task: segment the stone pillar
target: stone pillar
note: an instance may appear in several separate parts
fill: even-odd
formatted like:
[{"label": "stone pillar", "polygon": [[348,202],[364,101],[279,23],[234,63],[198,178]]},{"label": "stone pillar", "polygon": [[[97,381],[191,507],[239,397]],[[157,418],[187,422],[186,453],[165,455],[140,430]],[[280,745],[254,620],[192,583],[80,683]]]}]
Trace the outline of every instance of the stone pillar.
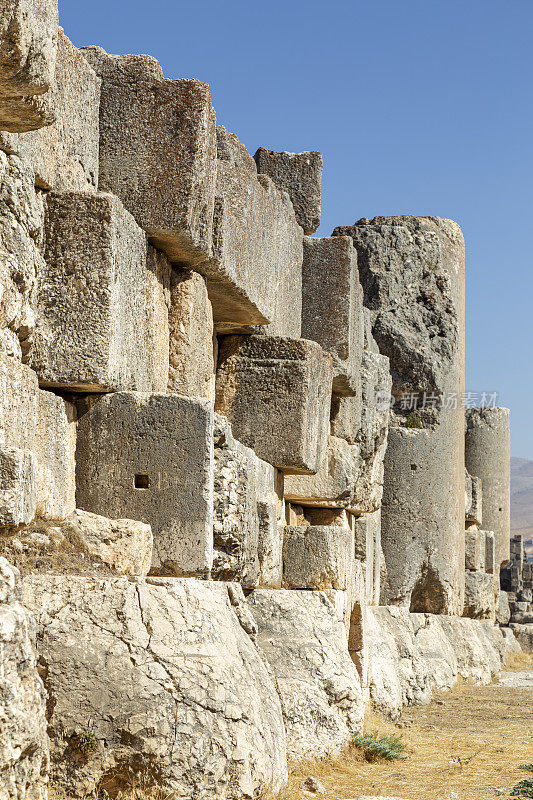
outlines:
[{"label": "stone pillar", "polygon": [[467,409],[465,415],[465,461],[467,470],[481,479],[483,491],[483,527],[494,532],[495,538],[495,574],[499,573],[499,568],[509,560],[510,556],[510,411],[505,408],[484,407]]},{"label": "stone pillar", "polygon": [[403,605],[415,612],[462,614],[464,594],[464,466],[462,393],[464,389],[464,241],[458,225],[448,219],[405,217],[363,219],[348,228],[336,228],[334,235],[351,235],[357,252],[360,278],[365,294],[364,302],[372,317],[372,332],[381,352],[390,358],[394,400],[385,463],[382,514],[382,544],[388,573],[387,588],[382,591],[381,603]]}]

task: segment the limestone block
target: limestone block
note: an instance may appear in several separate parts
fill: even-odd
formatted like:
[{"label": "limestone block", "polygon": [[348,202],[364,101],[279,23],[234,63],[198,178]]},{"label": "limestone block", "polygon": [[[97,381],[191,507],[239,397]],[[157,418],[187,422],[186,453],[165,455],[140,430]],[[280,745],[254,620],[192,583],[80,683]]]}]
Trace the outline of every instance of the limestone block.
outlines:
[{"label": "limestone block", "polygon": [[1,776],[0,793],[1,800],[46,800],[47,792],[49,747],[46,716],[46,693],[37,670],[37,659],[35,647],[35,624],[32,616],[20,602],[20,586],[18,570],[10,566],[5,558],[0,557],[0,696],[0,772]]},{"label": "limestone block", "polygon": [[285,497],[292,502],[308,505],[343,507],[352,509],[357,507],[355,496],[355,488],[358,481],[360,466],[358,445],[349,445],[345,440],[328,436],[327,453],[316,475],[290,475],[285,478]]},{"label": "limestone block", "polygon": [[307,235],[314,233],[320,225],[321,205],[321,182],[323,161],[321,152],[315,151],[309,151],[300,153],[280,152],[265,149],[261,147],[256,152],[254,157],[258,172],[269,176],[279,190],[287,192],[293,205],[297,221]]},{"label": "limestone block", "polygon": [[482,489],[481,480],[475,476],[471,476],[465,468],[465,523],[468,525],[473,524],[482,525]]},{"label": "limestone block", "polygon": [[216,175],[216,149],[215,118],[208,85],[196,80],[165,80],[160,66],[153,57],[141,55],[109,55],[101,47],[88,47],[81,51],[102,80],[100,111],[100,155],[99,188],[116,194],[147,234],[154,245],[165,252],[173,263],[190,265],[208,258],[211,252],[214,195]]},{"label": "limestone block", "polygon": [[35,372],[27,366],[13,358],[0,354],[0,445],[27,450],[33,450],[35,445],[35,422],[37,415],[37,408],[38,384]]},{"label": "limestone block", "polygon": [[213,316],[204,277],[195,272],[179,269],[173,269],[171,278],[169,320],[169,370],[168,391],[189,396],[214,400],[215,377]]},{"label": "limestone block", "polygon": [[56,55],[58,24],[58,6],[56,0],[3,0],[0,24],[0,129],[15,132],[34,130],[51,121],[49,109],[44,96],[53,85]]},{"label": "limestone block", "polygon": [[347,651],[344,627],[337,619],[334,608],[323,592],[257,589],[248,596],[248,603],[258,626],[258,645],[268,663],[281,699],[287,738],[287,755],[292,759],[316,758],[337,753],[350,739],[352,732],[362,729],[364,706],[359,676],[356,668]]},{"label": "limestone block", "polygon": [[511,623],[510,627],[523,652],[528,653],[533,653],[533,624],[521,624]]},{"label": "limestone block", "polygon": [[252,448],[259,457],[287,473],[313,473],[319,469],[326,450],[328,432],[332,374],[331,360],[316,343],[305,340],[254,335],[246,337],[230,336],[223,338],[220,348],[216,385],[215,409],[230,420],[234,435],[245,445]]},{"label": "limestone block", "polygon": [[353,537],[350,530],[340,526],[313,525],[304,527],[285,527],[283,550],[283,584],[288,589],[324,589],[347,590],[350,577],[350,571],[353,561]]},{"label": "limestone block", "polygon": [[332,357],[334,369],[333,392],[340,395],[358,395],[360,391],[360,376],[364,334],[363,295],[358,276],[356,253],[350,237],[304,237],[302,277],[302,337],[318,342]]},{"label": "limestone block", "polygon": [[218,158],[213,237],[213,261],[194,267],[206,275],[215,321],[239,324],[269,324],[268,334],[299,337],[301,329],[302,291],[302,231],[296,220],[292,205],[287,194],[279,191],[267,175],[258,175],[254,161],[234,134],[230,133],[223,126],[217,126],[217,146]]},{"label": "limestone block", "polygon": [[17,527],[28,524],[35,517],[37,490],[37,460],[34,453],[28,450],[22,450],[10,447],[1,447],[0,452],[0,527]]},{"label": "limestone block", "polygon": [[490,531],[483,531],[485,539],[485,564],[484,568],[487,573],[495,573],[495,539],[494,532]]},{"label": "limestone block", "polygon": [[0,350],[19,359],[28,354],[34,323],[34,305],[37,276],[43,267],[43,260],[39,248],[39,243],[44,216],[43,204],[34,186],[35,180],[33,170],[16,156],[8,156],[0,150]]},{"label": "limestone block", "polygon": [[37,184],[42,188],[60,191],[95,191],[98,182],[100,81],[81,53],[59,28],[54,84],[48,96],[49,105],[56,120],[42,129],[23,134],[0,133],[0,148],[19,155],[31,164],[35,172]]},{"label": "limestone block", "polygon": [[366,708],[369,700],[369,643],[368,626],[369,622],[367,612],[366,590],[363,566],[359,561],[353,561],[348,593],[348,613],[346,623],[348,638],[348,652],[357,669],[360,679]]},{"label": "limestone block", "polygon": [[[270,675],[244,627],[244,602],[224,584],[191,580],[70,577],[28,576],[23,583],[24,600],[36,613],[40,654],[49,666],[46,682],[49,695],[52,764],[51,773],[54,782],[69,792],[85,797],[101,785],[111,796],[123,789],[132,772],[141,786],[157,787],[167,795],[186,797],[224,797],[230,800],[278,791],[286,780],[286,756],[280,702]],[[96,749],[87,760],[78,758],[75,741],[89,726],[96,740]]]},{"label": "limestone block", "polygon": [[363,564],[366,593],[366,600],[369,605],[379,605],[381,576],[380,571],[381,527],[381,510],[376,511],[353,518],[355,549],[355,557]]},{"label": "limestone block", "polygon": [[76,413],[73,405],[54,394],[39,390],[37,402],[38,407],[36,425],[35,449],[38,459],[37,502],[36,513],[41,519],[62,520],[75,510],[75,487]]},{"label": "limestone block", "polygon": [[149,525],[129,519],[112,520],[77,508],[73,513],[61,521],[36,518],[27,528],[0,536],[0,551],[25,575],[32,573],[97,575],[146,575],[150,569],[153,544],[153,536]]},{"label": "limestone block", "polygon": [[476,571],[484,570],[484,565],[485,555],[484,551],[485,545],[485,539],[483,533],[475,526],[470,526],[465,531],[465,569]]},{"label": "limestone block", "polygon": [[86,511],[115,518],[133,518],[151,525],[154,538],[153,569],[164,574],[198,575],[203,577],[210,574],[213,555],[212,531],[213,521],[213,412],[209,404],[174,395],[132,393],[120,392],[104,396],[84,413],[80,412],[76,458],[77,505]]},{"label": "limestone block", "polygon": [[251,588],[258,585],[280,587],[282,575],[282,534],[279,494],[283,495],[283,489],[279,485],[276,469],[266,462],[259,459],[253,451],[234,439],[228,420],[217,414],[215,419],[214,482],[214,520],[213,529],[215,550],[212,577],[223,580],[235,580],[240,582],[244,588]]},{"label": "limestone block", "polygon": [[101,193],[51,193],[47,200],[47,218],[45,234],[45,266],[40,277],[37,310],[38,314],[31,363],[38,374],[41,385],[93,392],[121,389],[144,391],[166,391],[168,380],[168,295],[170,272],[166,258],[147,245],[145,234],[115,196]]},{"label": "limestone block", "polygon": [[463,616],[475,619],[490,617],[494,609],[494,598],[493,575],[480,571],[474,572],[466,569],[465,576],[465,603],[463,612]]},{"label": "limestone block", "polygon": [[499,569],[510,558],[510,411],[504,408],[485,407],[465,409],[465,461],[468,471],[481,479],[483,487],[483,526],[495,533],[495,548],[496,564]]}]

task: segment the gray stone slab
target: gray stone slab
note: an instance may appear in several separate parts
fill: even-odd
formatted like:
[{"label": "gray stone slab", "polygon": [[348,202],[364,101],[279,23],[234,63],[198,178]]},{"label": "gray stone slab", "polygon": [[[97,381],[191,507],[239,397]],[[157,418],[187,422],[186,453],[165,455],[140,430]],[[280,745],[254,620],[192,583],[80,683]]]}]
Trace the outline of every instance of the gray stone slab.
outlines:
[{"label": "gray stone slab", "polygon": [[332,373],[331,359],[315,342],[278,337],[253,335],[249,336],[228,336],[223,339],[220,348],[216,384],[216,410],[230,419],[234,436],[245,445],[252,448],[259,457],[287,473],[313,473],[319,469],[325,454],[328,434]]},{"label": "gray stone slab", "polygon": [[0,447],[0,528],[15,528],[30,523],[35,516],[37,492],[37,458],[32,451],[8,447]]},{"label": "gray stone slab", "polygon": [[213,551],[212,533],[213,521],[213,413],[209,404],[175,395],[128,393],[107,394],[80,415],[76,456],[77,500],[79,508],[104,516],[133,518],[151,525],[154,538],[153,570],[163,574],[208,576],[212,567]]},{"label": "gray stone slab", "polygon": [[300,153],[278,152],[260,147],[256,152],[254,157],[258,172],[269,176],[280,190],[287,191],[293,205],[298,223],[303,229],[306,235],[314,233],[320,225],[321,205],[321,182],[323,161],[321,152],[315,151],[309,151]]},{"label": "gray stone slab", "polygon": [[347,590],[353,561],[353,535],[349,528],[340,526],[313,525],[302,527],[286,527],[284,532],[283,555],[283,584],[286,589],[322,589]]}]

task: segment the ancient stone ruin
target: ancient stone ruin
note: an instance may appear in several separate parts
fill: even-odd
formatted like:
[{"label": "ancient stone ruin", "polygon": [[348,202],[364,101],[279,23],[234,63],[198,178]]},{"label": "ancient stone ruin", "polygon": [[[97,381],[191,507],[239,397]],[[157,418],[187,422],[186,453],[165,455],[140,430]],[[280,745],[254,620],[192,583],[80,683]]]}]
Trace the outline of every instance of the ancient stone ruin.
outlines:
[{"label": "ancient stone ruin", "polygon": [[260,148],[253,158],[234,134],[217,124],[208,86],[196,80],[165,78],[156,59],[145,55],[108,55],[100,47],[76,48],[58,26],[57,0],[2,0],[0,42],[0,800],[46,800],[48,782],[79,798],[100,788],[112,797],[129,786],[158,787],[177,798],[254,798],[284,786],[288,760],[337,754],[361,727],[370,706],[396,717],[405,704],[429,702],[433,691],[451,688],[459,676],[485,683],[500,669],[507,653],[521,646],[530,647],[532,574],[515,539],[505,592],[500,592],[499,569],[509,561],[509,411],[495,407],[464,410],[464,242],[457,223],[432,217],[379,217],[336,228],[330,237],[314,237],[320,222],[322,158],[319,152],[279,153]]}]

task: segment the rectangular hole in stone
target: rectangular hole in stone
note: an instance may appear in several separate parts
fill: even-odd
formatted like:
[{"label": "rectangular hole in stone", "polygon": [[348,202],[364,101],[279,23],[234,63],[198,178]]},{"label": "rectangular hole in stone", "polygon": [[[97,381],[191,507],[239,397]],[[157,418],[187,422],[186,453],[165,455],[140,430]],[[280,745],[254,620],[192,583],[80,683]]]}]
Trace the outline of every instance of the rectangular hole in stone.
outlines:
[{"label": "rectangular hole in stone", "polygon": [[150,479],[148,475],[144,474],[136,474],[134,480],[134,484],[135,488],[144,489],[149,488],[150,484]]}]

